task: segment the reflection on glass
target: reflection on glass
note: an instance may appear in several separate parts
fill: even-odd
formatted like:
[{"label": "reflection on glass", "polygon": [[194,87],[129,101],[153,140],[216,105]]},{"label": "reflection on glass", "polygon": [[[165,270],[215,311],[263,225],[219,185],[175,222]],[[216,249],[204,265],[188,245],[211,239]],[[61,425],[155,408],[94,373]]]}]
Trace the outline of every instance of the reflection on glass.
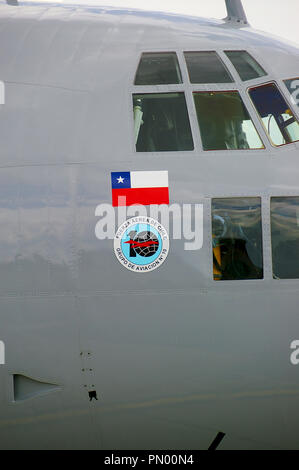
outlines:
[{"label": "reflection on glass", "polygon": [[176,53],[172,52],[166,53],[143,53],[140,61],[135,79],[135,85],[148,85],[171,84],[175,84],[182,83],[181,73],[180,70]]},{"label": "reflection on glass", "polygon": [[245,81],[258,78],[267,75],[265,71],[249,53],[245,51],[224,51],[236,69],[242,81]]},{"label": "reflection on glass", "polygon": [[299,140],[299,124],[292,112],[287,103],[274,83],[270,83],[268,84],[249,89],[249,94],[263,123],[265,129],[274,145],[278,146],[291,143]]},{"label": "reflection on glass", "polygon": [[299,197],[273,197],[271,200],[271,225],[272,247],[273,271],[273,277],[281,279],[299,279]]},{"label": "reflection on glass", "polygon": [[189,119],[184,93],[156,93],[154,94],[137,94],[133,95],[133,106],[135,133],[136,148],[137,152],[177,151],[186,151],[193,150],[194,148]]},{"label": "reflection on glass", "polygon": [[197,92],[193,94],[202,140],[204,150],[222,150],[253,149],[260,149],[264,148],[263,144],[260,138],[245,106],[237,90],[229,92]]},{"label": "reflection on glass", "polygon": [[209,52],[186,52],[184,53],[188,69],[189,77],[191,83],[232,83],[233,80],[228,70],[216,52],[213,51]]},{"label": "reflection on glass", "polygon": [[261,198],[222,198],[222,199],[212,199],[212,224],[213,246],[213,270],[214,280],[232,280],[263,279],[263,274],[262,227],[261,220]]},{"label": "reflection on glass", "polygon": [[291,96],[291,100],[292,104],[297,105],[299,108],[299,77],[291,79],[285,80],[284,81],[284,82]]}]

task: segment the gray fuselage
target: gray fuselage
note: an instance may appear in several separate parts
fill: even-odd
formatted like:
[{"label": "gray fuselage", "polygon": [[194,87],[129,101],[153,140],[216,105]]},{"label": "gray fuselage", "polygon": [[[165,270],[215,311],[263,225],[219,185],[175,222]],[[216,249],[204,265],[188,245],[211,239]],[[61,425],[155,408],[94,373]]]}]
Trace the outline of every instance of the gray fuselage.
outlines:
[{"label": "gray fuselage", "polygon": [[[299,409],[299,369],[290,362],[290,343],[299,337],[299,280],[274,279],[272,273],[270,217],[270,197],[299,195],[298,143],[276,147],[271,144],[247,94],[247,87],[275,81],[288,100],[288,92],[282,80],[299,77],[299,49],[247,27],[241,29],[219,21],[157,13],[101,8],[34,6],[15,7],[0,5],[0,79],[5,83],[5,105],[0,106],[0,338],[5,345],[5,364],[0,366],[0,449],[207,449],[219,431],[225,433],[220,449],[298,449]],[[111,171],[168,171],[170,201],[177,204],[203,204],[203,247],[195,251],[184,251],[184,241],[171,238],[168,258],[158,270],[144,274],[132,273],[117,261],[111,240],[100,240],[95,237],[96,207],[101,203],[111,204]],[[211,217],[211,199],[231,197],[261,197],[263,248],[263,278],[217,282],[213,279]],[[179,152],[135,152],[132,94],[183,92],[186,98],[195,150]],[[259,150],[203,151],[191,92],[234,90],[239,91],[265,147]],[[142,52],[177,52],[184,83],[171,85],[136,86],[133,81]],[[217,51],[235,80],[229,84],[195,85],[189,82],[183,52],[198,51]],[[248,50],[269,74],[249,82],[242,82],[223,50]],[[90,400],[89,391],[96,391],[98,400]]]}]

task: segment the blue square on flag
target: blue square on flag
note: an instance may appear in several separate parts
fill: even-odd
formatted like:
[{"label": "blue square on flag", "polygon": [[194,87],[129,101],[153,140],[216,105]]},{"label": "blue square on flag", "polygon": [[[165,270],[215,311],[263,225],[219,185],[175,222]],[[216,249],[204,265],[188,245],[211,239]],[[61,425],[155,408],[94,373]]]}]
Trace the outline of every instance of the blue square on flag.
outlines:
[{"label": "blue square on flag", "polygon": [[131,188],[131,183],[130,172],[111,172],[112,189],[119,189],[124,188],[126,189]]}]

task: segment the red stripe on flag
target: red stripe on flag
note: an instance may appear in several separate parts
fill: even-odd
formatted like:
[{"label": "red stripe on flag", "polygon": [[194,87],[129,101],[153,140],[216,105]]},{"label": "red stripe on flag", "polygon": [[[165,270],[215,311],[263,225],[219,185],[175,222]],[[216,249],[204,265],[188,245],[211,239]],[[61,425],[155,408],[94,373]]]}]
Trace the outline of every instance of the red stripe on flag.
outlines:
[{"label": "red stripe on flag", "polygon": [[113,207],[122,206],[127,206],[139,204],[143,205],[160,204],[169,204],[169,187],[163,187],[161,188],[144,188],[112,189],[112,203]]}]

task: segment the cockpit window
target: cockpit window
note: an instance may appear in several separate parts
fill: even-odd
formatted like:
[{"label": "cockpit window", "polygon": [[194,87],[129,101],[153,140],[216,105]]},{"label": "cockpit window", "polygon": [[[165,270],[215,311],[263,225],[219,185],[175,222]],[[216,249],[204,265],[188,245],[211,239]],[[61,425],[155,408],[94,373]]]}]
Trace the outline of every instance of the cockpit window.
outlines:
[{"label": "cockpit window", "polygon": [[264,85],[252,88],[249,90],[249,94],[254,104],[266,130],[273,144],[277,146],[291,143],[299,140],[299,123],[277,87],[274,83],[270,83]]},{"label": "cockpit window", "polygon": [[213,247],[213,272],[214,280],[232,280],[263,279],[263,274],[262,225],[261,222],[261,198],[223,198],[223,199],[212,199],[212,225]]},{"label": "cockpit window", "polygon": [[193,93],[203,146],[204,150],[222,150],[253,149],[260,149],[264,148],[263,144],[260,138],[245,106],[237,90],[229,92],[197,92]]},{"label": "cockpit window", "polygon": [[224,51],[236,69],[242,81],[245,81],[258,78],[267,75],[265,71],[258,63],[248,52],[244,51]]},{"label": "cockpit window", "polygon": [[133,105],[136,152],[180,151],[186,151],[193,150],[194,148],[187,107],[184,93],[154,93],[150,94],[133,94]]},{"label": "cockpit window", "polygon": [[273,277],[277,279],[299,279],[299,197],[271,197],[271,224],[272,246],[273,272]]},{"label": "cockpit window", "polygon": [[297,105],[299,108],[299,78],[296,78],[292,79],[284,80],[284,82],[291,96],[291,98],[292,104]]},{"label": "cockpit window", "polygon": [[140,60],[135,80],[135,85],[148,85],[177,84],[182,83],[182,79],[177,57],[176,53],[172,52],[167,52],[163,53],[143,53]]},{"label": "cockpit window", "polygon": [[232,83],[233,79],[230,74],[228,70],[216,52],[212,51],[208,52],[186,52],[184,53],[187,65],[190,81],[192,83],[204,84],[205,83]]}]

